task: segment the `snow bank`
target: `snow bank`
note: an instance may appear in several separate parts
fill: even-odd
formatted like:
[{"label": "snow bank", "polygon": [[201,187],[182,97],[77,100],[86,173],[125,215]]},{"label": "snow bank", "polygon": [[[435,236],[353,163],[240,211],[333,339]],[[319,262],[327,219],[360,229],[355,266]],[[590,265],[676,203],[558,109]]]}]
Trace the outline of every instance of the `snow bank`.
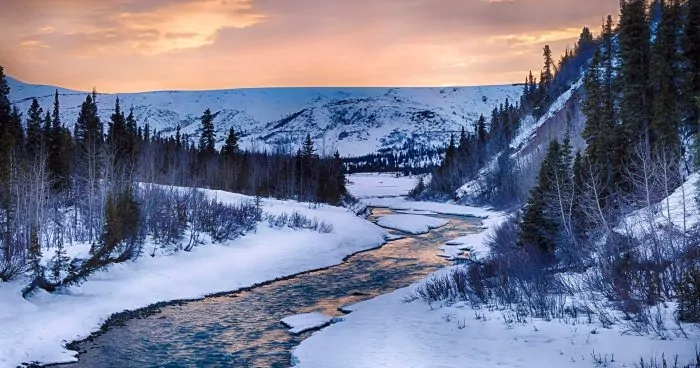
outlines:
[{"label": "snow bank", "polygon": [[382,217],[377,220],[377,224],[383,227],[405,232],[413,235],[428,233],[430,229],[438,228],[447,224],[447,221],[438,218],[421,215],[393,214],[395,215],[389,215]]},{"label": "snow bank", "polygon": [[700,341],[699,337],[660,340],[645,336],[623,335],[621,328],[605,329],[595,324],[588,324],[585,316],[567,322],[555,321],[528,320],[524,323],[507,321],[508,314],[499,310],[475,309],[462,302],[449,306],[429,306],[419,300],[404,304],[403,299],[411,293],[418,284],[350,306],[351,312],[342,322],[333,324],[312,335],[292,351],[294,368],[352,368],[399,367],[403,368],[448,367],[542,367],[575,368],[601,366],[594,363],[593,354],[608,362],[607,367],[631,367],[643,357],[647,361],[652,356],[660,357],[663,352],[668,360],[678,353],[681,364],[694,359],[695,347]]},{"label": "snow bank", "polygon": [[499,212],[492,212],[491,215],[482,221],[483,231],[456,238],[447,242],[448,243],[438,248],[444,251],[444,255],[449,259],[453,259],[454,257],[458,256],[465,250],[469,251],[470,258],[481,258],[488,254],[489,249],[486,245],[486,240],[492,235],[496,228],[506,221],[509,217],[507,214]]},{"label": "snow bank", "polygon": [[399,211],[427,211],[435,213],[450,215],[472,216],[477,217],[487,217],[493,212],[486,208],[467,206],[447,203],[427,202],[411,201],[401,197],[394,197],[390,198],[368,198],[363,200],[371,206],[380,207],[384,207]]},{"label": "snow bank", "polygon": [[289,332],[292,334],[299,334],[306,331],[315,329],[326,326],[333,321],[333,317],[317,312],[310,313],[300,314],[283,318],[280,322],[289,328]]},{"label": "snow bank", "polygon": [[616,230],[623,233],[629,231],[635,235],[648,233],[655,230],[649,228],[652,224],[657,227],[671,225],[682,231],[684,228],[689,229],[696,225],[700,219],[700,209],[696,200],[698,193],[698,186],[700,179],[700,173],[696,173],[687,178],[683,185],[674,191],[669,197],[665,198],[656,205],[638,210],[633,212],[624,218],[621,225]]},{"label": "snow bank", "polygon": [[[496,308],[476,307],[464,302],[427,304],[419,300],[408,303],[404,301],[428,278],[450,272],[454,266],[446,268],[411,286],[359,303],[342,307],[349,313],[341,323],[331,325],[313,334],[292,351],[294,368],[310,368],[333,367],[337,368],[388,367],[416,368],[421,367],[539,367],[546,366],[566,368],[601,366],[617,368],[634,366],[642,357],[648,363],[650,358],[661,359],[662,353],[670,362],[677,354],[682,365],[694,360],[696,348],[700,343],[700,330],[686,325],[687,338],[673,335],[668,339],[658,339],[653,336],[630,335],[624,323],[617,324],[608,329],[601,327],[595,317],[591,323],[585,315],[549,321],[530,318],[517,322],[514,313]],[[470,257],[482,257],[489,252],[485,242],[495,229],[509,218],[503,213],[490,213],[486,210],[481,210],[487,218],[483,221],[484,231],[451,240],[442,247],[448,257],[457,255],[463,249],[470,250]],[[663,209],[658,211],[659,221],[671,222],[676,226],[685,222],[689,226],[688,212],[697,220],[698,212],[692,194],[698,179],[697,174],[684,184],[685,198],[680,188],[669,198],[670,220]],[[670,331],[675,327],[672,319],[674,304],[668,302],[668,308],[662,308],[664,322]],[[398,206],[397,199],[382,199],[383,203]],[[681,209],[684,202],[686,206],[685,218]]]},{"label": "snow bank", "polygon": [[410,176],[401,176],[397,178],[395,174],[379,173],[368,173],[366,174],[356,174],[348,175],[348,181],[347,188],[350,193],[357,198],[396,196],[400,196],[407,195],[409,191],[415,187],[418,181],[418,177]]},{"label": "snow bank", "polygon": [[[262,222],[257,232],[223,244],[208,244],[196,247],[189,253],[181,252],[170,256],[142,257],[136,261],[115,265],[92,276],[82,285],[68,288],[62,292],[51,294],[39,292],[27,300],[21,297],[21,283],[0,283],[0,367],[13,367],[28,361],[51,363],[76,361],[76,353],[63,348],[67,342],[87,337],[91,332],[96,331],[109,315],[128,309],[136,309],[161,301],[202,297],[212,293],[235,290],[273,279],[337,264],[347,255],[379,246],[384,243],[387,231],[354,215],[346,209],[323,205],[313,208],[304,203],[266,199],[262,201],[263,211],[274,213],[297,211],[312,217],[316,217],[334,226],[333,233],[326,234],[310,231],[297,231],[289,229],[272,229]],[[207,191],[208,195],[215,196],[222,201],[253,200],[247,196],[219,191]]]}]

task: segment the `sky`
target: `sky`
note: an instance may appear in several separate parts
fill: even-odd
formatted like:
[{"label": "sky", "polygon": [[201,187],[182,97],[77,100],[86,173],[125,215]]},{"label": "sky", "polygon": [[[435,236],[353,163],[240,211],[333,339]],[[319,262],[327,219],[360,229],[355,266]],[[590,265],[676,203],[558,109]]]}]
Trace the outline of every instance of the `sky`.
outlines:
[{"label": "sky", "polygon": [[0,0],[0,62],[7,74],[29,83],[54,85],[81,90],[96,89],[101,92],[129,92],[180,89],[197,90],[248,87],[299,86],[442,86],[521,83],[529,70],[539,71],[542,63],[542,46],[550,44],[556,56],[574,44],[583,26],[588,26],[597,35],[604,16],[618,13],[618,0],[36,0]]}]

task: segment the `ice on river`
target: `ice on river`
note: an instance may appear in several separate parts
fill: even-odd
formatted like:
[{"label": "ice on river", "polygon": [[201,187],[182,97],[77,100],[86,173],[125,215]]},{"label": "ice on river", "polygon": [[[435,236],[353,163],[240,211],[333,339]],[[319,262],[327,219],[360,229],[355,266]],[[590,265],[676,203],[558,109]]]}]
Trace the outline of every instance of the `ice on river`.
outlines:
[{"label": "ice on river", "polygon": [[421,215],[393,214],[382,217],[377,220],[377,224],[380,226],[412,234],[421,234],[428,233],[431,229],[438,228],[447,224],[447,221],[438,218]]},{"label": "ice on river", "polygon": [[329,324],[333,321],[333,317],[317,312],[308,313],[295,315],[283,318],[280,322],[289,328],[289,332],[293,334],[299,334],[309,330],[311,330],[323,327]]}]

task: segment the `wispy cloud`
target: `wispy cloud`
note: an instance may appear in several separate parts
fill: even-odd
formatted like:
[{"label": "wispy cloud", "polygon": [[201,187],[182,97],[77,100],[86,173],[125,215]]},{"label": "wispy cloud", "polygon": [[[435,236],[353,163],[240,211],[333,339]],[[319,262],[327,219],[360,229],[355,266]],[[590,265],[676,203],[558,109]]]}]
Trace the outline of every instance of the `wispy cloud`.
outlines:
[{"label": "wispy cloud", "polygon": [[217,88],[249,86],[332,85],[417,85],[519,83],[522,74],[541,65],[541,47],[548,42],[556,54],[575,41],[583,24],[597,29],[604,15],[617,12],[618,0],[356,0],[350,1],[304,0],[4,0],[0,2],[0,61],[9,73],[32,82],[58,84],[73,88],[88,89],[94,86],[103,91],[124,91],[179,88]]}]

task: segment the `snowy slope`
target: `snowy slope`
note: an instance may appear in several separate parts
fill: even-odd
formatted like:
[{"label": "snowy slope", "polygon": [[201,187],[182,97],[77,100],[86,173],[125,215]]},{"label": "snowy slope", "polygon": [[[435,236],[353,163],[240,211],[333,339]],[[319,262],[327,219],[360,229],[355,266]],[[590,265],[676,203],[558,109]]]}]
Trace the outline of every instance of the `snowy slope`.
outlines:
[{"label": "snowy slope", "polygon": [[[552,367],[573,368],[602,367],[619,368],[640,366],[640,359],[644,359],[646,366],[663,366],[648,365],[650,360],[666,358],[670,362],[677,356],[680,367],[694,360],[700,341],[700,330],[686,323],[686,336],[674,334],[676,326],[672,317],[677,306],[670,301],[659,312],[660,324],[669,331],[669,338],[662,339],[649,335],[631,334],[623,322],[604,328],[595,316],[591,319],[583,313],[575,317],[556,318],[549,320],[527,317],[519,319],[511,309],[493,305],[484,306],[462,301],[446,301],[429,304],[413,299],[416,289],[433,277],[445,276],[459,265],[441,270],[411,286],[342,308],[349,313],[341,321],[314,333],[291,351],[293,368],[359,368],[390,367],[415,368],[438,367],[444,368],[463,367],[487,368],[494,367],[518,368]],[[476,208],[473,214],[487,217],[484,221],[485,231],[452,240],[443,248],[449,257],[448,248],[476,250],[479,257],[489,252],[487,241],[499,224],[506,219],[505,214]],[[676,226],[683,222],[683,212],[678,212],[681,191],[676,191],[670,196],[671,220]],[[699,179],[697,173],[685,183],[685,193],[689,198],[697,195],[696,183]],[[589,302],[579,296],[561,299],[568,309],[578,303]],[[406,202],[405,208],[420,209],[414,202]],[[697,206],[691,206],[689,213],[697,215]]]},{"label": "snowy slope", "polygon": [[[342,155],[361,155],[374,152],[382,148],[399,147],[408,142],[425,146],[444,145],[449,139],[449,134],[460,130],[462,126],[471,127],[480,114],[488,116],[493,108],[508,99],[512,101],[519,99],[523,87],[515,85],[497,86],[428,88],[276,88],[203,91],[169,91],[119,94],[123,108],[133,107],[138,124],[146,124],[166,134],[173,134],[179,123],[183,133],[196,135],[199,128],[198,118],[207,107],[216,114],[215,125],[221,143],[228,128],[233,127],[244,136],[241,140],[243,144],[272,148],[282,147],[296,149],[306,134],[310,132],[318,147],[330,152],[337,148]],[[10,98],[22,111],[26,111],[33,97],[37,97],[44,109],[51,108],[56,87],[32,85],[8,78],[11,91]],[[86,93],[59,88],[62,121],[70,127],[76,121],[80,106]],[[116,94],[99,94],[98,101],[101,116],[106,122],[115,104]]]}]

